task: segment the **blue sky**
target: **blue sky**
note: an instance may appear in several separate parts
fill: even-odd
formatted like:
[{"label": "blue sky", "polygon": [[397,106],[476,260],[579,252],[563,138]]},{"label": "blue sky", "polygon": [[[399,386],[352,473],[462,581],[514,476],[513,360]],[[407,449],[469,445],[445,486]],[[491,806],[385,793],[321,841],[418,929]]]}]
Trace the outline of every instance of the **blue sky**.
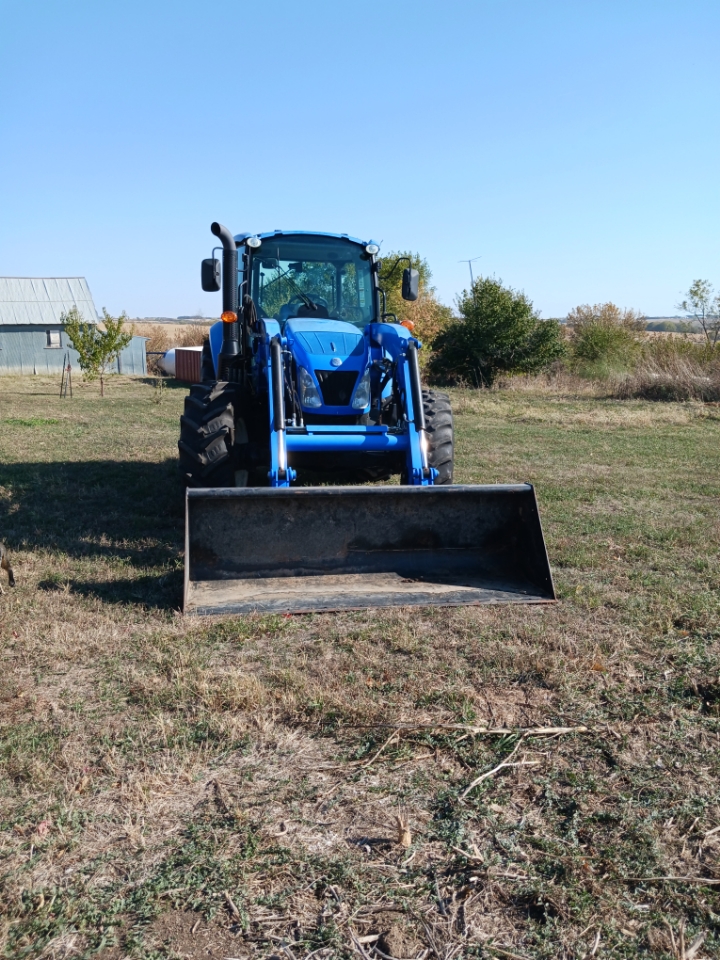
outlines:
[{"label": "blue sky", "polygon": [[469,280],[464,258],[482,256],[473,267],[525,291],[545,316],[561,316],[578,303],[610,301],[654,315],[670,314],[694,277],[720,282],[719,110],[718,55],[720,4],[690,0],[570,0],[387,0],[382,4],[327,0],[200,2],[148,0],[110,4],[80,0],[0,0],[0,275],[85,275],[98,306],[139,316],[217,313],[217,297],[199,291],[199,261],[213,246],[208,224],[219,219],[234,231],[291,228],[326,230],[382,241],[385,250],[410,247],[428,258],[440,296],[448,304]]}]

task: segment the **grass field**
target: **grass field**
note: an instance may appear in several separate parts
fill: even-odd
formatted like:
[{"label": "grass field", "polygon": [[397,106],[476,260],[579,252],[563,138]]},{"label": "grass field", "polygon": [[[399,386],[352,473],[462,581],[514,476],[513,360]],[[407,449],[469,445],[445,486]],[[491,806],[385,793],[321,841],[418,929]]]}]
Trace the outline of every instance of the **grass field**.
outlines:
[{"label": "grass field", "polygon": [[[11,548],[18,586],[0,596],[0,947],[5,957],[378,958],[708,958],[720,956],[720,407],[695,404],[652,404],[527,392],[455,393],[458,482],[531,481],[536,485],[560,602],[552,607],[395,610],[291,617],[184,619],[181,613],[183,503],[174,460],[183,389],[112,377],[103,401],[96,385],[77,384],[74,399],[60,401],[54,380],[4,378],[0,383],[0,537]],[[537,727],[587,728],[559,735],[522,732]]]}]

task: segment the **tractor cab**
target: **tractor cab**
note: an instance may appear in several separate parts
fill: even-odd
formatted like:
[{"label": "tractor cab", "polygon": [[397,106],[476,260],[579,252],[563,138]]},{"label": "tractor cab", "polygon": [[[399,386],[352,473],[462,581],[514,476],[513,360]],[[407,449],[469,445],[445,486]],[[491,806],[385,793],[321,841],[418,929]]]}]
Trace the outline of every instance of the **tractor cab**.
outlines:
[{"label": "tractor cab", "polygon": [[252,298],[260,317],[279,321],[282,330],[290,319],[343,321],[361,330],[379,318],[378,311],[375,255],[379,246],[336,235],[303,233],[291,234],[276,233],[251,239],[261,246],[247,248],[246,268],[248,273],[245,288]]}]

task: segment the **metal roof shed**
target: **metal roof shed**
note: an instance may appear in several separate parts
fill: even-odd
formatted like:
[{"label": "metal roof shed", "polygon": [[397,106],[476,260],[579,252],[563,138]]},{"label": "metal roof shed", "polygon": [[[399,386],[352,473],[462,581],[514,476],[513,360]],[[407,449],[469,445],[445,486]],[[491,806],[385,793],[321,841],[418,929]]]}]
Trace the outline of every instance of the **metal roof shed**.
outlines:
[{"label": "metal roof shed", "polygon": [[[39,374],[60,372],[67,353],[73,366],[78,367],[78,354],[70,347],[62,326],[61,315],[76,306],[85,322],[93,324],[98,323],[98,316],[86,278],[34,278],[0,277],[0,374]],[[143,338],[134,337],[132,342],[121,354],[115,367],[117,372],[129,374],[146,374],[145,342]]]},{"label": "metal roof shed", "polygon": [[28,278],[0,277],[0,326],[61,326],[61,315],[76,306],[87,323],[97,323],[98,315],[86,279],[81,277],[75,278]]}]

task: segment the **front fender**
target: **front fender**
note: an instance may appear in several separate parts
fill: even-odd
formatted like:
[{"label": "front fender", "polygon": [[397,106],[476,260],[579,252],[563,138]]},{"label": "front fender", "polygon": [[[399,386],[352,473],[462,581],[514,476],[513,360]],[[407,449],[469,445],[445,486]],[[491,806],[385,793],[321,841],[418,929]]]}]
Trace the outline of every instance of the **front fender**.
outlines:
[{"label": "front fender", "polygon": [[212,360],[216,378],[217,378],[219,369],[219,358],[223,342],[223,322],[219,321],[210,326],[209,338]]},{"label": "front fender", "polygon": [[378,346],[394,360],[405,354],[409,341],[414,340],[420,348],[422,344],[414,338],[408,329],[400,324],[382,323],[371,323],[367,329],[371,345]]}]

